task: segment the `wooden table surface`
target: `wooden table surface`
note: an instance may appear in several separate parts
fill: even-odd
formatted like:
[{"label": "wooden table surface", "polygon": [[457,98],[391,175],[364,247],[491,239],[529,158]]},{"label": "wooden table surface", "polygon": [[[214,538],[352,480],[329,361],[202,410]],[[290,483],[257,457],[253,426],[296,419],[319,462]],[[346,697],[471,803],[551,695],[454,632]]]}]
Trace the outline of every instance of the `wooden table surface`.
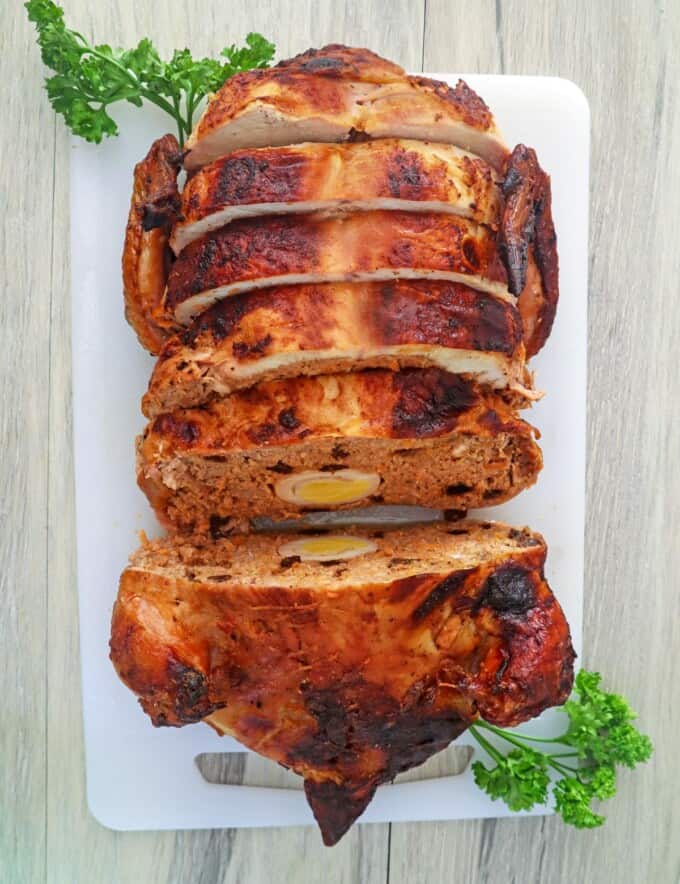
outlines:
[{"label": "wooden table surface", "polygon": [[578,82],[590,100],[593,122],[589,332],[588,503],[584,665],[606,672],[608,682],[631,699],[657,749],[647,767],[621,776],[619,796],[607,806],[607,826],[587,833],[569,829],[556,819],[359,826],[333,850],[323,849],[313,828],[119,834],[103,828],[89,815],[85,800],[78,647],[71,429],[67,131],[49,107],[41,86],[43,71],[32,33],[18,2],[4,4],[0,59],[3,106],[0,171],[4,219],[0,312],[0,645],[5,660],[0,671],[0,881],[4,884],[47,881],[56,884],[190,884],[294,882],[401,884],[450,882],[667,884],[680,880],[679,718],[680,432],[680,246],[680,164],[673,152],[680,149],[680,5],[677,0],[409,0],[346,2],[211,0],[65,0],[68,24],[100,42],[128,45],[149,34],[164,52],[185,44],[207,55],[257,29],[276,41],[280,57],[332,41],[368,46],[412,70],[560,75]]}]

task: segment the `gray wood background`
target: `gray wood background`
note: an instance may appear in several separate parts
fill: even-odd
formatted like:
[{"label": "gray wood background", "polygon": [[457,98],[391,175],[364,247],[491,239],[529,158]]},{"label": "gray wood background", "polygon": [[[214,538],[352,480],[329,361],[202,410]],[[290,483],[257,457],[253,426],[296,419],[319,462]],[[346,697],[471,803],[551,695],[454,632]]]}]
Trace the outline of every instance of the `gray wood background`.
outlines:
[{"label": "gray wood background", "polygon": [[43,72],[31,30],[17,1],[4,0],[0,41],[2,108],[0,170],[3,216],[0,322],[0,666],[0,881],[4,884],[119,884],[311,882],[545,884],[556,882],[669,884],[680,879],[678,660],[680,633],[677,599],[680,568],[680,386],[676,361],[680,355],[680,161],[680,6],[677,0],[431,0],[322,0],[233,0],[229,4],[208,0],[64,0],[70,25],[99,40],[126,45],[150,34],[164,52],[184,44],[208,54],[256,28],[276,40],[280,57],[333,40],[368,46],[412,69],[561,75],[577,81],[590,100],[593,117],[590,289],[587,569],[584,665],[604,671],[609,682],[632,699],[657,747],[648,767],[621,777],[620,796],[609,804],[607,826],[591,833],[568,830],[556,819],[361,826],[333,850],[324,850],[314,829],[119,834],[103,829],[89,816],[85,800],[76,596],[70,391],[70,333],[67,132],[49,108],[41,87]]}]

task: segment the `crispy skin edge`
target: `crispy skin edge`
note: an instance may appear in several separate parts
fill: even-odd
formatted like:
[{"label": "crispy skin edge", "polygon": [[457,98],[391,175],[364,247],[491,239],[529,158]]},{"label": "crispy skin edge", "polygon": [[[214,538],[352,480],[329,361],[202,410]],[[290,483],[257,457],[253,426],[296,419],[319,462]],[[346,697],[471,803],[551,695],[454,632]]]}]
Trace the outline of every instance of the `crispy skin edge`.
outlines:
[{"label": "crispy skin edge", "polygon": [[159,352],[168,336],[176,328],[162,318],[162,302],[171,259],[168,243],[171,227],[180,209],[180,199],[177,182],[181,159],[180,147],[174,135],[166,134],[153,143],[144,159],[135,166],[133,177],[133,188],[122,256],[122,272],[126,319],[135,331],[142,346],[154,355]]},{"label": "crispy skin edge", "polygon": [[[550,334],[559,298],[559,267],[556,234],[552,217],[550,177],[541,168],[534,150],[520,143],[514,149],[508,160],[503,188],[505,203],[498,239],[498,247],[507,271],[509,291],[518,296],[518,307],[525,321],[527,357],[533,356],[542,348]],[[532,246],[534,257],[540,273],[542,285],[540,293],[526,284],[529,251]]]}]

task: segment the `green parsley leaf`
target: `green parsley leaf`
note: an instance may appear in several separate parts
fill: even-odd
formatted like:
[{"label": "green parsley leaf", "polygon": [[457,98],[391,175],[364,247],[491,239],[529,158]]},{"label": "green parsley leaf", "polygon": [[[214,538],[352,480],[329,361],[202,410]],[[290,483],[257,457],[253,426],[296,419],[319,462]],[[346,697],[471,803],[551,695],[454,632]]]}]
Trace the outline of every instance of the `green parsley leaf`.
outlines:
[{"label": "green parsley leaf", "polygon": [[239,49],[232,44],[221,51],[221,55],[228,60],[222,71],[230,70],[225,76],[230,76],[240,71],[267,67],[274,57],[275,47],[260,34],[252,32],[246,36],[246,46]]},{"label": "green parsley leaf", "polygon": [[494,800],[502,799],[512,811],[529,810],[536,804],[543,804],[547,801],[550,778],[547,771],[547,758],[531,749],[513,749],[492,768],[486,768],[481,761],[473,762],[472,769],[476,784]]},{"label": "green parsley leaf", "polygon": [[238,72],[268,66],[274,56],[275,46],[257,33],[248,34],[243,47],[228,46],[220,54],[226,61],[206,58],[195,60],[187,49],[176,50],[169,62],[162,61],[152,42],[145,38],[132,50],[114,49],[106,44],[92,45],[80,34],[65,27],[63,9],[50,0],[29,0],[25,4],[29,20],[35,24],[43,63],[55,73],[46,79],[47,96],[55,111],[61,114],[73,133],[98,144],[104,136],[117,135],[118,128],[106,109],[115,102],[126,101],[140,107],[144,99],[156,104],[175,120],[181,144],[191,132],[196,108],[207,95],[219,89],[228,78]]},{"label": "green parsley leaf", "polygon": [[577,749],[580,758],[592,764],[623,764],[632,768],[638,763],[648,760],[652,752],[652,745],[648,737],[638,732],[630,723],[637,717],[625,699],[618,695],[604,692],[599,687],[601,679],[599,674],[582,671],[577,676],[575,681],[574,698],[567,701],[564,708],[569,718],[569,726],[562,742]]},{"label": "green parsley leaf", "polygon": [[588,773],[580,773],[581,780],[587,780],[587,784],[593,796],[598,799],[605,800],[613,797],[616,793],[616,776],[615,767],[604,765],[593,769],[588,780]]},{"label": "green parsley leaf", "polygon": [[600,826],[604,823],[605,818],[594,813],[591,809],[590,804],[593,794],[590,788],[574,777],[565,777],[557,782],[553,789],[556,810],[561,815],[565,822],[578,828],[592,828]]}]

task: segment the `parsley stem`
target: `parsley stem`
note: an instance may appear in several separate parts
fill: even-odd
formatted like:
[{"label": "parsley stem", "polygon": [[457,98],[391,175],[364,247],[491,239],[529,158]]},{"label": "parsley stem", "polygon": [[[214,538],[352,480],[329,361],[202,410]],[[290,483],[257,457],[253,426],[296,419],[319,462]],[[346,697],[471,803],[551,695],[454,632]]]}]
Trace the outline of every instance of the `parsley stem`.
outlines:
[{"label": "parsley stem", "polygon": [[76,34],[84,43],[82,55],[89,54],[111,65],[121,72],[131,84],[135,86],[143,97],[173,117],[177,125],[181,145],[184,141],[184,130],[180,107],[174,107],[161,96],[143,87],[137,77],[123,65],[113,58],[101,52],[89,45],[81,35]]},{"label": "parsley stem", "polygon": [[477,720],[476,726],[482,727],[490,731],[516,745],[523,747],[523,742],[526,741],[544,743],[559,743],[564,745],[563,737],[551,738],[544,738],[534,737],[523,734],[514,736],[507,731],[492,725],[482,720]]},{"label": "parsley stem", "polygon": [[186,125],[181,113],[180,103],[177,96],[173,94],[172,100],[174,111],[173,115],[176,121],[178,128],[180,145],[183,145],[186,135]]},{"label": "parsley stem", "polygon": [[189,92],[186,98],[187,133],[190,134],[193,129],[193,117],[196,99],[193,87]]},{"label": "parsley stem", "polygon": [[471,725],[469,731],[474,737],[480,745],[487,753],[492,758],[498,763],[503,760],[503,755],[478,732],[476,725]]},{"label": "parsley stem", "polygon": [[[477,730],[478,726],[487,729],[516,746],[523,749],[527,748],[520,741],[501,729],[490,725],[484,721],[479,721],[468,729],[470,732],[490,756],[497,762],[503,758],[502,754],[491,745]],[[555,760],[557,757],[575,757],[578,753],[566,753],[555,755],[550,755],[542,753],[546,759],[548,764],[561,774],[568,776],[572,774],[578,774],[578,769],[563,764]]]},{"label": "parsley stem", "polygon": [[[527,748],[523,743],[524,735],[515,735],[482,721],[478,721],[475,725],[485,728],[518,748],[526,749]],[[555,755],[551,755],[546,753],[540,753],[544,754],[549,764],[557,771],[567,776],[571,773],[577,773],[577,769],[563,764],[553,759],[560,757],[577,757],[577,753],[560,753]],[[534,740],[537,742],[543,742],[550,743],[561,742],[557,739],[546,739],[544,740]],[[479,735],[475,733],[475,737],[479,740]],[[474,728],[469,729],[474,732]]]},{"label": "parsley stem", "polygon": [[114,58],[103,53],[88,45],[83,48],[83,54],[89,54],[115,67],[133,84],[138,88],[140,85],[138,78],[128,70],[125,66],[121,64]]},{"label": "parsley stem", "polygon": [[558,762],[554,761],[552,756],[546,756],[550,765],[556,770],[564,775],[568,776],[572,774],[578,774],[578,769],[567,765],[564,765]]},{"label": "parsley stem", "polygon": [[179,122],[181,118],[176,117],[173,108],[167,101],[157,94],[143,88],[140,88],[140,94],[145,98],[165,111]]}]

